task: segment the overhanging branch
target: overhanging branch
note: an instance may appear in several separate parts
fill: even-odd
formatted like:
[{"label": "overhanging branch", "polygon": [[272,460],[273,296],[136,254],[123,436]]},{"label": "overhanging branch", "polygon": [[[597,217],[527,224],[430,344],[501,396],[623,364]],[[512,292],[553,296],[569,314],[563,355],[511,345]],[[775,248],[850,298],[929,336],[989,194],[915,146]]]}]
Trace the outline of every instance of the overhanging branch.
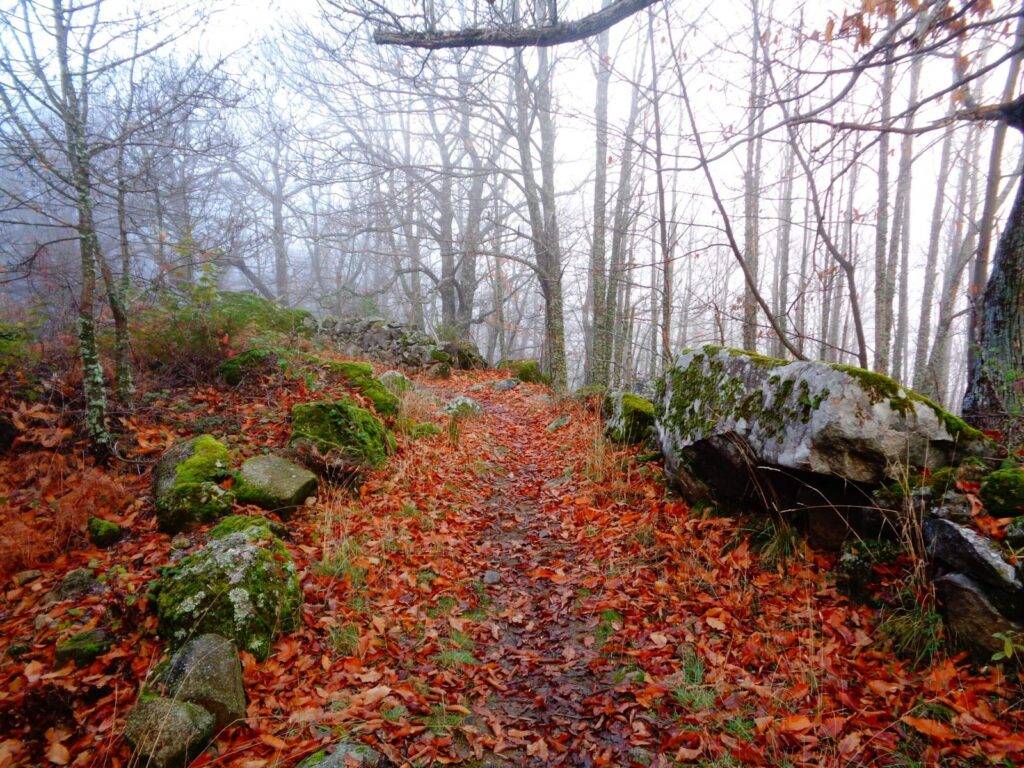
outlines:
[{"label": "overhanging branch", "polygon": [[489,46],[510,48],[529,47],[546,47],[579,41],[598,34],[634,14],[654,4],[660,0],[615,0],[609,5],[594,13],[577,20],[527,28],[507,27],[490,27],[470,28],[462,30],[417,32],[379,28],[374,31],[374,41],[380,45],[394,45],[426,49],[464,48]]}]

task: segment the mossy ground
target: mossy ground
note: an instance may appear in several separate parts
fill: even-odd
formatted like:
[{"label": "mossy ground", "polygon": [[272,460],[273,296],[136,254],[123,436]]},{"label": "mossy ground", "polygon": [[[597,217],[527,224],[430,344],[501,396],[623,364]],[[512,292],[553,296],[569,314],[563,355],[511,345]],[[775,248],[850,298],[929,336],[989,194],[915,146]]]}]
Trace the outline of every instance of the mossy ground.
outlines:
[{"label": "mossy ground", "polygon": [[523,382],[528,383],[550,385],[551,381],[550,377],[542,372],[540,365],[536,360],[504,360],[499,363],[497,368],[510,371],[515,378]]},{"label": "mossy ground", "polygon": [[219,373],[226,383],[235,387],[248,377],[266,370],[279,363],[280,356],[277,350],[261,347],[246,350],[223,362],[219,367]]},{"label": "mossy ground", "polygon": [[606,419],[605,435],[614,442],[627,444],[644,442],[650,438],[655,422],[655,407],[650,401],[634,393],[611,391],[606,394],[603,408]]},{"label": "mossy ground", "polygon": [[121,526],[114,522],[103,518],[93,516],[89,518],[87,525],[90,539],[96,546],[102,547],[106,547],[115,543],[123,537],[124,532]]},{"label": "mossy ground", "polygon": [[343,361],[323,361],[329,370],[340,377],[349,385],[370,401],[378,414],[387,417],[394,417],[399,413],[400,402],[398,396],[373,375],[372,367],[366,363]]}]

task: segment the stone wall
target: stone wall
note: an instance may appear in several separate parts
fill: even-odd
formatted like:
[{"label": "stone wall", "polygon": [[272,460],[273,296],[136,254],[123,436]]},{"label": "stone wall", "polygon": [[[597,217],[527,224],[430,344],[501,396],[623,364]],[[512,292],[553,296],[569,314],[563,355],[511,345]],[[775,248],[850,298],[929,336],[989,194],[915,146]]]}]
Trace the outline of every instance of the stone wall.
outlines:
[{"label": "stone wall", "polygon": [[411,326],[387,321],[381,318],[361,318],[357,317],[339,318],[327,316],[318,323],[318,334],[337,346],[342,352],[355,356],[365,356],[392,364],[415,368],[425,368],[441,364],[464,369],[487,367],[486,362],[471,341],[443,342]]}]

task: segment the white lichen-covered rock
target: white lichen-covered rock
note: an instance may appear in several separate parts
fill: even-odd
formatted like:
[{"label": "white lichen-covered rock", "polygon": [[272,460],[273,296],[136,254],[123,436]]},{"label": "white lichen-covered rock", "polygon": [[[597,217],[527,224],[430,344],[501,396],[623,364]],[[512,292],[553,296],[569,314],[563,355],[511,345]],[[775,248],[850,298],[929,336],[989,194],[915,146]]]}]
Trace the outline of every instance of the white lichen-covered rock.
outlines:
[{"label": "white lichen-covered rock", "polygon": [[472,398],[462,395],[458,395],[450,400],[444,407],[444,412],[457,418],[466,418],[480,416],[483,412],[483,408],[480,403]]},{"label": "white lichen-covered rock", "polygon": [[237,647],[250,652],[259,659],[267,658],[276,635],[297,625],[302,601],[302,593],[294,563],[289,552],[268,528],[254,525],[241,529],[234,525],[218,533],[201,549],[181,559],[175,566],[164,569],[154,588],[160,633],[174,645],[179,645],[200,634],[213,633],[233,641]]},{"label": "white lichen-covered rock", "polygon": [[680,470],[694,452],[710,446],[718,455],[734,450],[756,464],[825,476],[864,485],[876,485],[906,473],[906,468],[937,468],[948,464],[956,457],[985,451],[983,435],[924,397],[906,389],[887,377],[849,366],[815,362],[786,362],[739,351],[708,346],[682,353],[666,373],[659,397],[657,431],[670,473]]}]

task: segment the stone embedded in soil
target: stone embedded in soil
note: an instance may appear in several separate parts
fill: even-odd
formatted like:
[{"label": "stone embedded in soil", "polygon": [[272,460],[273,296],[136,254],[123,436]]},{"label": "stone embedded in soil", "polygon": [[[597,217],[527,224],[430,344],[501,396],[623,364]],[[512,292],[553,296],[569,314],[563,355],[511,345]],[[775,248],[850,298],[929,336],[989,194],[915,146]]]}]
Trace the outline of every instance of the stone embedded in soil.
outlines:
[{"label": "stone embedded in soil", "polygon": [[271,454],[249,458],[243,463],[236,477],[236,483],[233,489],[239,502],[256,504],[264,509],[281,512],[293,510],[316,492],[317,478],[312,472],[286,459]]},{"label": "stone embedded in soil", "polygon": [[138,764],[152,768],[183,768],[189,761],[203,750],[213,735],[215,721],[214,716],[201,707],[189,702],[154,696],[143,697],[132,709],[126,719],[124,735],[138,757]]},{"label": "stone embedded in soil", "polygon": [[118,524],[112,521],[102,518],[93,516],[88,519],[87,527],[90,539],[97,547],[108,547],[120,540],[124,535],[124,529]]},{"label": "stone embedded in soil", "polygon": [[482,580],[485,585],[495,585],[501,582],[501,576],[499,572],[494,570],[486,570],[483,575]]},{"label": "stone embedded in soil", "polygon": [[97,588],[99,583],[90,569],[80,568],[67,572],[57,589],[57,596],[61,599],[72,599],[81,597]]},{"label": "stone embedded in soil", "polygon": [[215,726],[218,731],[246,717],[246,702],[241,665],[236,647],[230,640],[215,634],[203,634],[189,641],[177,651],[171,659],[163,678],[173,698],[199,705],[215,717]]}]

